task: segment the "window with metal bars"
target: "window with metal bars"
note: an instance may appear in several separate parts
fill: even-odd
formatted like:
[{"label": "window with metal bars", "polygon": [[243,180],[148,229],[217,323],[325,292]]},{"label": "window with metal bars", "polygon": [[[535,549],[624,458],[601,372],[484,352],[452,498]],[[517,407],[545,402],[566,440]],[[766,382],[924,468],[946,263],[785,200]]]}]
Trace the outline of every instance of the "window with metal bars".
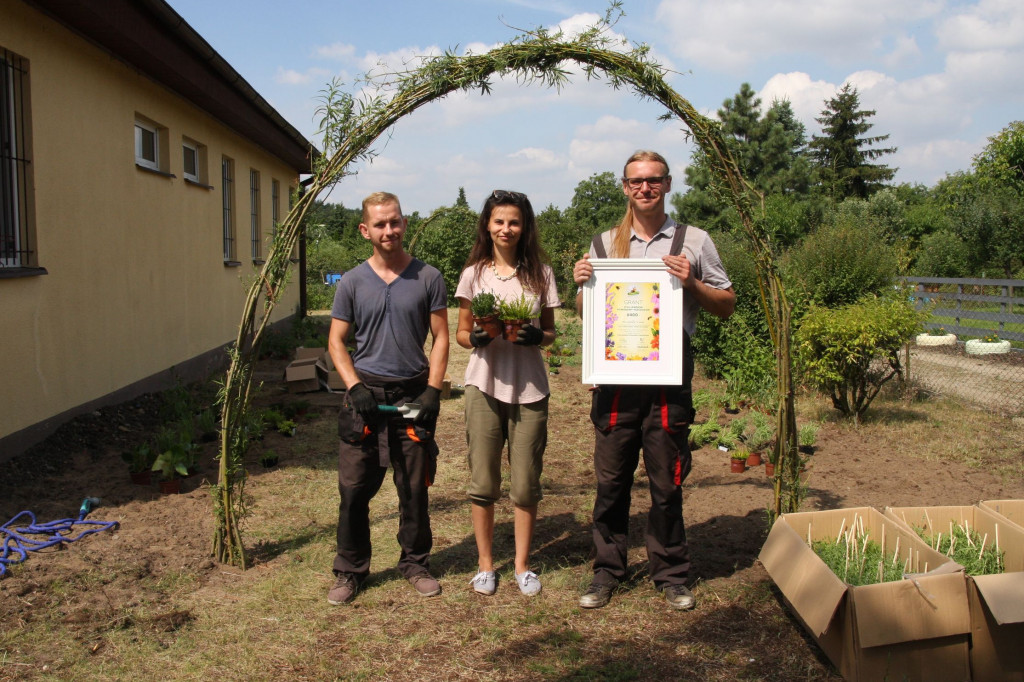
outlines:
[{"label": "window with metal bars", "polygon": [[234,262],[234,197],[233,180],[234,176],[233,167],[234,161],[227,157],[222,157],[222,179],[223,227],[223,256],[225,263]]},{"label": "window with metal bars", "polygon": [[250,211],[251,255],[254,260],[260,260],[262,257],[262,235],[260,222],[260,172],[254,169],[250,169]]},{"label": "window with metal bars", "polygon": [[37,266],[33,242],[31,194],[29,190],[30,155],[27,113],[28,109],[28,61],[0,47],[0,203],[0,268],[19,268]]}]

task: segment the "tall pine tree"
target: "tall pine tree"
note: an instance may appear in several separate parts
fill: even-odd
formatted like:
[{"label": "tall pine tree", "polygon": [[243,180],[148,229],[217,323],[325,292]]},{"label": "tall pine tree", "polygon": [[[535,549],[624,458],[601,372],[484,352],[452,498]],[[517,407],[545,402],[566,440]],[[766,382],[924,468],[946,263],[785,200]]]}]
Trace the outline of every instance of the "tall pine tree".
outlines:
[{"label": "tall pine tree", "polygon": [[869,162],[896,151],[896,147],[880,148],[873,147],[888,139],[889,135],[875,136],[864,136],[874,125],[867,120],[876,114],[876,110],[861,110],[858,91],[848,82],[835,96],[827,102],[821,116],[815,120],[822,125],[823,136],[812,136],[809,146],[824,191],[837,201],[852,197],[866,198],[880,189],[894,177],[896,170],[882,164],[874,164]]}]

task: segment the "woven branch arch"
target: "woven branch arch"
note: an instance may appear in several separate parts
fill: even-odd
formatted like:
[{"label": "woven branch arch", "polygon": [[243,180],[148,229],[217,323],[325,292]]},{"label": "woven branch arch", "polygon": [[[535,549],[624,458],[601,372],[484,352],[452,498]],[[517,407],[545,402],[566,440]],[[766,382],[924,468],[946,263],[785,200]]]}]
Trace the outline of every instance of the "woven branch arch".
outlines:
[{"label": "woven branch arch", "polygon": [[367,79],[384,94],[357,103],[332,83],[317,114],[322,115],[323,153],[317,160],[310,183],[280,226],[264,267],[249,288],[236,341],[230,352],[231,364],[221,391],[222,429],[219,481],[214,487],[216,526],[213,551],[219,561],[244,568],[246,563],[239,522],[244,513],[244,471],[242,463],[246,447],[245,418],[248,411],[255,356],[287,275],[289,257],[297,241],[306,212],[321,193],[343,179],[351,162],[372,156],[371,146],[398,121],[422,106],[460,90],[490,92],[492,76],[514,76],[521,82],[560,88],[568,82],[568,74],[560,65],[569,61],[581,66],[587,78],[604,78],[612,88],[630,87],[640,98],[657,101],[667,108],[664,120],[679,119],[710,161],[719,189],[730,196],[740,216],[757,269],[762,303],[766,312],[777,361],[779,408],[777,416],[777,439],[772,459],[777,463],[772,510],[777,514],[799,505],[799,462],[796,452],[796,429],[790,355],[791,330],[790,309],[762,221],[763,207],[760,196],[745,182],[721,135],[717,124],[699,113],[664,81],[665,69],[650,59],[645,45],[623,53],[612,48],[621,43],[609,37],[609,17],[570,41],[541,29],[528,32],[484,54],[463,56],[448,54],[428,59],[417,69]]}]

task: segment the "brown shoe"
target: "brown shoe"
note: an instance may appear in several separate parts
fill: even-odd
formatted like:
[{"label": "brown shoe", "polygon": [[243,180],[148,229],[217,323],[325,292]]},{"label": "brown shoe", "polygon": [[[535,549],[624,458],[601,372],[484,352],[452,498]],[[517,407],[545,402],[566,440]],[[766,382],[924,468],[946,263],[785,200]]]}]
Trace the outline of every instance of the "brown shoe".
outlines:
[{"label": "brown shoe", "polygon": [[582,608],[592,609],[605,607],[609,602],[616,585],[593,582],[581,597],[579,603]]},{"label": "brown shoe", "polygon": [[353,575],[345,573],[338,573],[334,584],[328,594],[328,602],[332,605],[337,605],[351,602],[355,597],[359,588],[359,583]]},{"label": "brown shoe", "polygon": [[441,594],[441,587],[438,581],[429,574],[424,572],[409,577],[408,580],[422,597],[431,597]]},{"label": "brown shoe", "polygon": [[666,601],[672,608],[680,610],[692,610],[695,606],[695,598],[688,588],[681,584],[679,585],[668,585],[663,590]]}]

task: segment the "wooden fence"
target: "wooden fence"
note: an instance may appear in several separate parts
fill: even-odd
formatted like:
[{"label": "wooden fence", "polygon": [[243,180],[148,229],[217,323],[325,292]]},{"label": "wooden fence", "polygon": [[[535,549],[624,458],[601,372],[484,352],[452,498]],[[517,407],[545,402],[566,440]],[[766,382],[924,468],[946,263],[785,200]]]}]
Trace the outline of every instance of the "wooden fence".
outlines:
[{"label": "wooden fence", "polygon": [[[1024,280],[999,279],[905,277],[905,281],[915,285],[914,297],[917,307],[935,305],[931,312],[933,318],[953,318],[953,324],[933,320],[925,324],[926,328],[941,328],[960,337],[982,337],[995,331],[1001,339],[1024,342]],[[981,321],[995,323],[995,326],[978,326],[969,323]]]}]

